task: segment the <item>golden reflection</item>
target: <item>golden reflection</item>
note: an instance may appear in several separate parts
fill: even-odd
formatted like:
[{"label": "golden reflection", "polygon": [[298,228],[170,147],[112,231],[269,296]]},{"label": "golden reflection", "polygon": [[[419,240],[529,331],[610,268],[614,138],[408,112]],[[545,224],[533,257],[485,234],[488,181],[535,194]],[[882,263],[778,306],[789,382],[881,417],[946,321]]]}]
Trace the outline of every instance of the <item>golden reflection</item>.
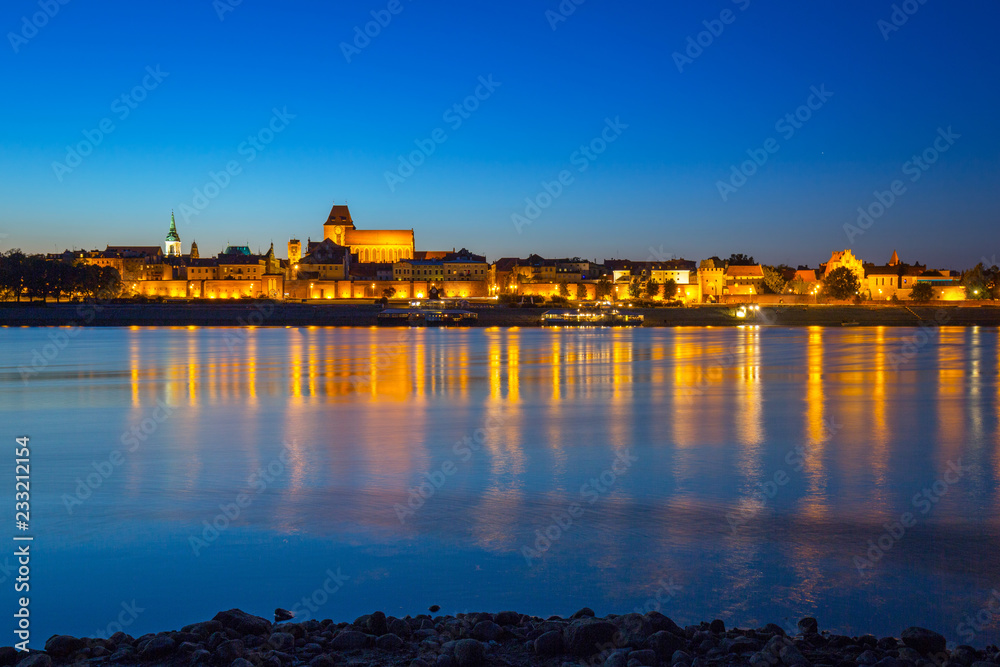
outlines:
[{"label": "golden reflection", "polygon": [[141,357],[139,336],[141,332],[135,327],[131,327],[129,331],[130,367],[131,389],[131,399],[133,407],[138,407],[140,402],[139,392],[140,370],[140,363]]},{"label": "golden reflection", "polygon": [[818,326],[809,327],[807,345],[807,376],[806,399],[806,424],[810,447],[813,451],[812,445],[822,442],[825,435],[824,412],[823,377],[823,328]]},{"label": "golden reflection", "polygon": [[520,398],[519,376],[520,368],[519,369],[520,358],[519,341],[520,331],[516,328],[510,328],[507,333],[507,355],[508,371],[507,375],[508,381],[507,400],[512,403],[517,403]]},{"label": "golden reflection", "polygon": [[[256,383],[257,377],[257,329],[252,327],[246,330],[246,339],[245,339],[247,359],[247,369],[246,373],[247,381],[247,389],[250,403],[255,405],[257,397]],[[239,367],[237,363],[237,373]]]},{"label": "golden reflection", "polygon": [[947,465],[947,461],[959,455],[966,442],[964,405],[965,401],[965,375],[964,362],[965,354],[964,327],[940,327],[938,331],[937,352],[937,397],[935,401],[938,415],[938,424],[937,439],[939,460],[936,465],[940,468]]},{"label": "golden reflection", "polygon": [[[290,344],[289,354],[291,369],[290,376],[291,396],[295,399],[302,399],[301,387],[302,377],[302,357],[303,353],[302,342],[302,329],[289,330]],[[294,403],[298,402],[293,400]]]},{"label": "golden reflection", "polygon": [[875,492],[881,502],[886,502],[885,492],[887,479],[889,430],[887,425],[886,408],[887,401],[886,392],[886,328],[880,326],[875,329],[873,376],[871,384],[872,388],[872,405],[874,426],[872,430],[871,438],[874,480],[876,485]]},{"label": "golden reflection", "polygon": [[502,348],[501,347],[501,331],[498,327],[485,331],[488,338],[488,351],[487,349],[489,368],[490,396],[491,402],[500,400],[502,388],[501,363]]},{"label": "golden reflection", "polygon": [[188,332],[187,339],[187,369],[188,403],[192,408],[198,404],[199,371],[200,357],[199,349],[200,334],[196,329]]},{"label": "golden reflection", "polygon": [[823,519],[828,512],[826,497],[827,473],[825,469],[826,441],[829,436],[825,415],[824,358],[824,327],[814,326],[808,329],[807,348],[806,429],[808,440],[804,448],[805,472],[808,480],[806,494],[802,501],[803,514],[812,519]]}]

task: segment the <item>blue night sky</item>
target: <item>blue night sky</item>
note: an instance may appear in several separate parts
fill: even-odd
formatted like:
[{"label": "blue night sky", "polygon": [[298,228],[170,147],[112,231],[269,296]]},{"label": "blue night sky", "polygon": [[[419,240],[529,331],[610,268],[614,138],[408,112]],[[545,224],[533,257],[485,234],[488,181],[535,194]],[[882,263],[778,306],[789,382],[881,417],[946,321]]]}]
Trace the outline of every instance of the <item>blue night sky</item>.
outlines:
[{"label": "blue night sky", "polygon": [[[219,252],[229,242],[284,251],[288,237],[319,239],[331,202],[348,202],[359,228],[415,228],[418,249],[465,247],[493,258],[525,255],[650,258],[651,251],[693,259],[744,251],[767,263],[815,264],[849,246],[867,261],[884,262],[895,248],[903,260],[962,269],[1000,253],[1000,135],[996,28],[1000,7],[995,1],[909,0],[915,13],[891,33],[892,1],[851,0],[765,3],[761,0],[718,0],[690,3],[584,1],[563,21],[557,0],[498,2],[351,0],[336,2],[236,0],[67,1],[36,30],[23,22],[42,10],[38,0],[8,0],[0,11],[0,64],[7,98],[0,109],[0,247],[39,252],[120,244],[161,245],[174,208],[185,253],[195,238],[203,255]],[[849,241],[844,230],[897,179],[899,195],[869,227]],[[565,171],[562,192],[518,231],[512,219]],[[768,158],[744,184],[719,194],[749,150]],[[363,48],[343,54],[374,12],[392,20]],[[386,182],[419,141],[435,149],[411,174]],[[673,54],[687,49],[707,23],[720,32],[679,69]],[[463,117],[450,109],[478,91],[481,97]],[[229,165],[237,172],[223,189],[208,184]],[[811,100],[798,128],[779,121]],[[579,148],[603,143],[602,132],[616,140],[586,158]],[[102,125],[114,128],[91,151],[86,143]],[[906,164],[927,149],[935,164]],[[82,143],[88,154],[77,162],[67,149]],[[833,93],[825,102],[810,96],[812,87]],[[500,84],[489,92],[480,78]],[[607,118],[626,126],[608,130]]]}]

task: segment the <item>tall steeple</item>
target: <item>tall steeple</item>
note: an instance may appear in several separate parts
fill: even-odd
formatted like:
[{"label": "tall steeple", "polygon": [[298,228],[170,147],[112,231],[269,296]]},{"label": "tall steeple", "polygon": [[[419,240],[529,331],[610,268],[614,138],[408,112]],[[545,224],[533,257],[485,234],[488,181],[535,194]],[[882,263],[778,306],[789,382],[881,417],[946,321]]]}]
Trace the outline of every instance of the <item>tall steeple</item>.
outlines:
[{"label": "tall steeple", "polygon": [[896,251],[894,250],[891,258],[889,262],[889,266],[896,266],[900,264],[900,260]]},{"label": "tall steeple", "polygon": [[171,221],[169,230],[165,240],[165,253],[168,257],[172,255],[177,256],[181,256],[181,241],[176,229],[176,225],[173,210],[171,213]]}]

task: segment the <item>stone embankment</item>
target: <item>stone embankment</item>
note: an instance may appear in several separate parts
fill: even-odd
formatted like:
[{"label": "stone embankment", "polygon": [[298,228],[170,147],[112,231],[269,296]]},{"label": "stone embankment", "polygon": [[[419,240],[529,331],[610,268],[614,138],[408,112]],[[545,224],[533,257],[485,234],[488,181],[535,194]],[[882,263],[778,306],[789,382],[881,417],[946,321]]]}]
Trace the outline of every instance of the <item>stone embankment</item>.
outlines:
[{"label": "stone embankment", "polygon": [[[591,666],[620,667],[725,667],[738,665],[800,667],[999,667],[998,647],[947,646],[944,636],[924,628],[907,628],[900,637],[846,636],[820,631],[814,618],[805,618],[787,630],[773,623],[758,629],[727,628],[720,619],[682,628],[661,613],[611,615],[599,619],[586,607],[568,618],[555,616],[544,619],[511,611],[395,618],[378,611],[349,623],[316,620],[273,622],[236,609],[218,613],[213,620],[188,625],[180,630],[133,637],[120,632],[104,640],[57,635],[47,640],[44,652],[18,653],[11,647],[0,649],[0,664],[39,667],[69,665],[210,665],[224,667],[261,667],[363,665],[450,667],[543,665],[548,667]],[[278,608],[275,619],[286,619],[290,614]]]}]

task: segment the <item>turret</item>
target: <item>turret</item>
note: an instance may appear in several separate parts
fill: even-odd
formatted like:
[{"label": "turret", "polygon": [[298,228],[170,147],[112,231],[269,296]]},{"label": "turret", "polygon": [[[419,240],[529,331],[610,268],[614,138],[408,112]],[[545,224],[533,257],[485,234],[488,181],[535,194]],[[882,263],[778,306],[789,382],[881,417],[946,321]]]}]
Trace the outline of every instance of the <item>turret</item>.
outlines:
[{"label": "turret", "polygon": [[181,241],[177,232],[173,210],[171,213],[171,221],[169,230],[165,240],[165,255],[170,256],[181,256]]}]

